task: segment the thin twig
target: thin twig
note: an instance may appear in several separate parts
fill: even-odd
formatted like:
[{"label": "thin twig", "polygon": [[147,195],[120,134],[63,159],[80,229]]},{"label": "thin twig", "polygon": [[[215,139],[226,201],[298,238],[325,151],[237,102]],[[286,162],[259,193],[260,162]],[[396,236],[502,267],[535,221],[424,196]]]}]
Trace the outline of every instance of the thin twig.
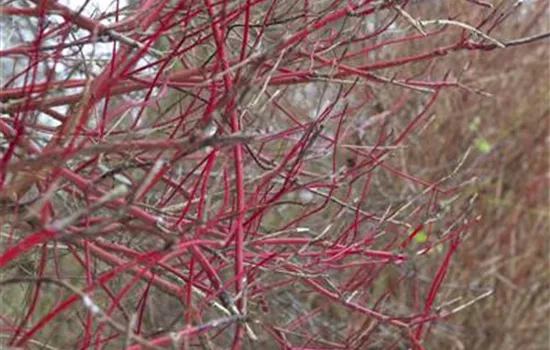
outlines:
[{"label": "thin twig", "polygon": [[435,20],[421,20],[417,22],[422,26],[435,25],[452,25],[460,27],[475,33],[485,39],[491,42],[495,45],[501,48],[505,48],[506,45],[475,28],[467,24],[457,21],[453,20],[441,19]]}]

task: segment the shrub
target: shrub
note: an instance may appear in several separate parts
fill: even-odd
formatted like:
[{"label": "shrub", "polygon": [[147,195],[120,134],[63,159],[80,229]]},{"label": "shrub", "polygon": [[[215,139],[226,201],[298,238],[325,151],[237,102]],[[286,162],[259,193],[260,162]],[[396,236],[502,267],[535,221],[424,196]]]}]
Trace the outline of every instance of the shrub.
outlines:
[{"label": "shrub", "polygon": [[474,152],[488,153],[493,146],[480,132],[465,145],[461,132],[478,131],[482,122],[469,121],[460,129],[448,131],[433,109],[453,91],[467,92],[456,110],[476,109],[467,99],[489,94],[462,76],[474,70],[463,57],[490,55],[544,39],[549,35],[500,36],[496,33],[514,20],[521,23],[544,12],[539,4],[504,1],[498,7],[479,0],[448,5],[437,1],[285,1],[203,1],[170,1],[116,2],[112,8],[92,13],[90,4],[77,9],[52,1],[10,2],[4,6],[3,84],[0,93],[2,248],[0,254],[2,310],[2,341],[9,347],[96,348],[181,348],[349,349],[426,348],[434,331],[455,327],[448,321],[454,314],[491,295],[494,290],[481,288],[457,302],[464,292],[444,286],[454,255],[481,219],[474,209],[477,200]]}]

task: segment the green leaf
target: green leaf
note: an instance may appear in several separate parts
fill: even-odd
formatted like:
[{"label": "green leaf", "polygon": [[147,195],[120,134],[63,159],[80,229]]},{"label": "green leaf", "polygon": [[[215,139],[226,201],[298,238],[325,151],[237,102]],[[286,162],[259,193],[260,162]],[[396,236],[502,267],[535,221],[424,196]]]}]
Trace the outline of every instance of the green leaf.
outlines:
[{"label": "green leaf", "polygon": [[478,138],[475,143],[478,150],[482,153],[487,153],[491,151],[492,146],[486,139],[482,138]]},{"label": "green leaf", "polygon": [[479,117],[475,117],[469,124],[469,130],[473,132],[475,132],[479,130],[480,123],[480,119]]},{"label": "green leaf", "polygon": [[417,243],[423,243],[427,241],[427,236],[425,232],[424,231],[420,231],[415,235],[415,239]]}]

